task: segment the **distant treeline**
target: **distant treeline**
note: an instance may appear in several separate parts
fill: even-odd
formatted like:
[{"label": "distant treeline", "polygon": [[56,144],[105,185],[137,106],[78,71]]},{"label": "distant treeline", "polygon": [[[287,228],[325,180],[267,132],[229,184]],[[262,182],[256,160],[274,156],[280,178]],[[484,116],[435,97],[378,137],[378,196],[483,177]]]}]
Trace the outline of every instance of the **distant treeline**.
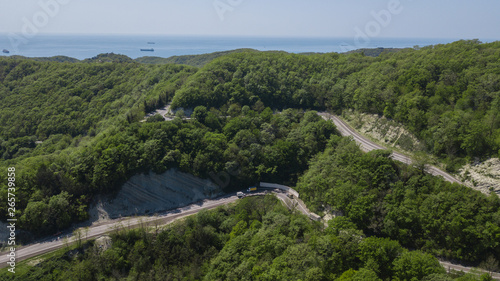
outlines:
[{"label": "distant treeline", "polygon": [[[66,56],[40,57],[27,57],[15,55],[9,58],[20,60],[27,60],[43,62],[64,62],[73,63],[84,62],[88,63],[97,62],[117,62],[121,63],[128,62],[128,63],[135,62],[145,64],[180,64],[198,67],[202,67],[208,63],[215,59],[232,53],[253,52],[260,52],[253,49],[237,49],[234,50],[210,53],[206,54],[174,56],[166,58],[149,56],[140,57],[136,59],[132,59],[124,55],[116,54],[113,53],[101,54],[94,57],[82,60]],[[371,52],[369,49],[367,52]]]}]

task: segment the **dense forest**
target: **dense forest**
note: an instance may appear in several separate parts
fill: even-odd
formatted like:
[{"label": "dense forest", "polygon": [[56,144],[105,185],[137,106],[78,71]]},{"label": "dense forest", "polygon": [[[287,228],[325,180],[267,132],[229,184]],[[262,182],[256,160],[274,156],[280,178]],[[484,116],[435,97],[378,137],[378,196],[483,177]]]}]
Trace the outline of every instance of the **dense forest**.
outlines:
[{"label": "dense forest", "polygon": [[[222,186],[226,191],[251,185],[260,180],[267,180],[277,182],[292,183],[307,169],[308,161],[311,157],[324,149],[330,136],[336,133],[334,125],[324,120],[314,112],[305,112],[290,109],[275,115],[269,107],[259,112],[251,110],[248,106],[242,108],[232,107],[229,111],[235,117],[227,116],[216,110],[208,111],[203,105],[195,108],[193,122],[188,122],[179,117],[170,122],[164,122],[163,118],[150,118],[148,122],[118,123],[90,140],[74,140],[72,144],[68,135],[68,147],[53,154],[27,158],[16,163],[18,189],[17,193],[20,222],[22,229],[41,235],[51,234],[66,228],[73,222],[88,219],[86,209],[95,195],[114,193],[132,175],[141,172],[163,172],[170,168],[176,168],[194,175],[215,180],[212,176],[220,172],[227,172],[232,177],[226,186]],[[0,207],[1,216],[5,220],[7,212],[7,205]],[[6,189],[1,194],[6,195]],[[77,146],[74,142],[80,142]]]},{"label": "dense forest", "polygon": [[219,107],[229,103],[253,104],[260,99],[266,106],[276,108],[307,108],[329,110],[339,113],[346,109],[353,109],[363,112],[379,114],[402,123],[424,143],[427,151],[445,160],[450,171],[454,170],[467,159],[497,156],[500,146],[500,42],[482,44],[477,41],[460,41],[450,44],[425,47],[418,50],[405,49],[398,52],[384,53],[377,57],[369,57],[362,54],[329,54],[303,55],[280,53],[233,54],[217,59],[189,78],[174,98],[173,106],[190,107],[200,104]]},{"label": "dense forest", "polygon": [[340,217],[330,221],[328,228],[322,231],[320,223],[310,221],[305,215],[290,212],[272,194],[265,197],[252,197],[246,198],[233,205],[202,212],[162,229],[157,228],[115,232],[111,234],[112,246],[104,248],[96,242],[80,243],[76,249],[66,251],[41,262],[37,266],[24,269],[15,275],[3,273],[3,280],[197,280],[345,280],[362,280],[366,281],[397,280],[457,281],[490,280],[488,273],[482,276],[459,273],[447,274],[436,258],[420,251],[410,251],[400,245],[397,241],[386,238],[368,237],[352,223]]},{"label": "dense forest", "polygon": [[495,194],[486,196],[480,192],[457,184],[452,184],[441,179],[424,173],[422,167],[416,168],[399,163],[389,158],[390,151],[377,150],[367,153],[362,153],[355,143],[345,138],[334,137],[325,151],[317,155],[311,162],[309,169],[300,179],[297,185],[297,189],[309,208],[318,212],[328,212],[327,207],[343,214],[343,221],[354,225],[368,235],[390,238],[411,249],[419,249],[447,259],[461,260],[473,262],[483,261],[491,256],[500,261],[500,198]]},{"label": "dense forest", "polygon": [[[75,136],[95,136],[103,129],[111,126],[105,122],[120,122],[116,117],[123,117],[127,122],[138,121],[146,112],[163,105],[172,98],[176,90],[197,69],[184,66],[169,65],[163,66],[148,66],[130,62],[126,63],[41,63],[27,60],[3,59],[0,63],[0,153],[3,160],[15,158],[28,154],[40,155],[67,146]],[[102,60],[110,56],[102,55],[95,59]],[[42,145],[35,145],[38,140]]]},{"label": "dense forest", "polygon": [[[353,142],[340,137],[334,125],[318,116],[316,110],[326,110],[341,114],[343,110],[354,110],[382,115],[402,123],[424,143],[426,151],[439,157],[451,172],[467,161],[499,155],[500,145],[500,42],[484,44],[477,41],[460,41],[450,44],[380,53],[376,58],[361,53],[343,54],[294,54],[248,50],[188,58],[176,58],[175,62],[201,63],[201,68],[164,62],[140,63],[122,55],[104,54],[80,62],[64,57],[45,59],[0,58],[0,170],[16,167],[16,215],[21,230],[18,237],[22,241],[53,234],[88,218],[88,207],[99,195],[116,193],[127,179],[138,173],[160,173],[173,168],[204,178],[214,179],[214,174],[227,173],[232,179],[222,185],[225,191],[240,189],[259,181],[267,181],[296,186],[310,208],[322,214],[341,211],[345,216],[335,220],[339,224],[358,231],[360,236],[387,241],[416,251],[409,254],[402,250],[396,256],[429,254],[478,264],[491,257],[500,261],[500,202],[497,195],[487,196],[458,185],[453,185],[423,173],[421,167],[414,168],[392,162],[386,150],[363,154]],[[351,265],[327,270],[313,257],[315,266],[302,271],[328,280],[346,274],[370,274],[374,272],[384,280],[396,272],[384,273],[360,263],[362,259],[353,254],[356,259]],[[145,115],[171,102],[174,108],[193,109],[189,120],[181,109],[172,121],[166,122],[159,114],[144,120]],[[234,273],[219,273],[216,264],[201,264],[199,276],[212,276],[217,279],[233,278]],[[254,270],[256,275],[285,274],[284,265],[294,261],[284,257],[279,260],[281,267]],[[208,255],[214,258],[224,251],[231,226]],[[0,173],[0,203],[7,199],[7,173]],[[310,251],[310,236],[328,234],[307,234],[300,242],[306,244],[288,251]],[[133,267],[128,263],[127,267],[109,269],[128,275]],[[7,204],[0,204],[0,219],[5,222]],[[265,254],[270,264],[284,252]],[[316,233],[319,227],[312,224],[307,229]],[[265,214],[255,219],[264,224]],[[233,263],[251,264],[242,259]],[[151,267],[139,272],[150,274]],[[219,257],[219,263],[231,263]],[[342,235],[332,230],[328,235]],[[151,243],[150,237],[140,243]],[[253,223],[247,220],[245,229]],[[115,236],[118,240],[128,236]]]}]

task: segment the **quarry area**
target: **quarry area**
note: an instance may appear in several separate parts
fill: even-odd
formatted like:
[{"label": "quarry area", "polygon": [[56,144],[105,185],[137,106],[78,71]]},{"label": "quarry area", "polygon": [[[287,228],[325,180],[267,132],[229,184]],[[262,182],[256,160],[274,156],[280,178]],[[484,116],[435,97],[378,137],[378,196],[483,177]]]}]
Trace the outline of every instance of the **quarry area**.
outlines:
[{"label": "quarry area", "polygon": [[160,174],[153,173],[136,175],[131,178],[125,183],[115,198],[105,198],[95,203],[90,210],[90,222],[103,221],[110,219],[128,216],[148,214],[153,214],[158,212],[185,206],[201,200],[215,198],[223,193],[221,189],[215,184],[209,180],[198,178],[192,175],[180,172],[176,169],[172,169]]}]

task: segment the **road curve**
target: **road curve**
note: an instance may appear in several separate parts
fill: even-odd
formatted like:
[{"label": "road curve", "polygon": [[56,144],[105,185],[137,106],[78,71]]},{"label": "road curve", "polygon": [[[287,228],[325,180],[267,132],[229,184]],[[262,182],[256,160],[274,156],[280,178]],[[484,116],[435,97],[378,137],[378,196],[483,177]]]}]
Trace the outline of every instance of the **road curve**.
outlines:
[{"label": "road curve", "polygon": [[[323,112],[317,112],[323,119],[332,121],[343,136],[350,136],[360,145],[362,150],[366,152],[379,149],[386,149],[361,135],[342,120],[339,117],[329,113]],[[431,174],[435,176],[439,176],[443,177],[447,181],[453,183],[463,184],[452,176],[436,167],[431,165],[426,165],[426,171]],[[458,271],[470,272],[472,268],[444,261],[440,261],[440,263],[443,267],[449,271],[451,269]],[[391,158],[398,161],[406,164],[410,164],[413,162],[411,158],[407,156],[397,152],[392,152]],[[495,280],[500,280],[500,274],[498,273],[492,272],[491,275]]]},{"label": "road curve", "polygon": [[[165,225],[187,216],[198,213],[199,211],[211,209],[237,201],[238,197],[234,194],[230,194],[213,200],[207,200],[184,207],[173,210],[157,216],[125,218],[113,220],[108,222],[98,224],[94,224],[88,228],[88,232],[82,234],[82,240],[94,239],[98,237],[117,230],[127,228],[131,229],[142,225],[145,226]],[[64,236],[68,240],[64,242],[63,236],[51,239],[38,243],[16,248],[16,263],[26,259],[44,254],[64,247],[66,243],[74,243],[77,239],[70,234]],[[362,136],[335,115],[323,112],[317,114],[326,120],[331,120],[343,136],[352,136],[355,141],[360,145],[362,150],[366,152],[379,149],[386,149]],[[302,213],[310,217],[312,213],[307,210],[305,204],[298,199],[290,199],[282,192],[276,190],[272,190],[281,201],[290,209],[296,208]],[[442,176],[446,181],[462,184],[452,176],[434,166],[428,166],[427,171],[431,174],[437,176]],[[471,268],[447,262],[439,261],[444,268],[467,272],[471,270]],[[396,152],[390,156],[395,160],[408,164],[412,163],[411,158]],[[0,255],[0,268],[7,267],[8,258],[7,256],[8,252],[2,252]],[[492,273],[493,279],[500,280],[500,274]],[[262,195],[266,193],[256,193],[255,195]]]},{"label": "road curve", "polygon": [[[187,216],[195,214],[202,210],[206,210],[211,209],[237,201],[239,198],[233,193],[216,199],[208,200],[172,210],[160,215],[145,217],[122,218],[113,220],[103,223],[90,226],[87,233],[82,233],[82,240],[94,239],[111,232],[126,228],[130,229],[142,226],[160,226],[168,224]],[[18,247],[16,251],[16,263],[26,259],[41,255],[64,247],[66,243],[70,244],[74,243],[78,240],[70,234],[66,235],[67,241],[60,237],[33,244],[26,246]],[[275,193],[276,197],[286,205],[290,209],[295,209],[299,211],[310,218],[314,214],[310,212],[302,201],[297,198],[290,198],[282,190],[267,188],[263,191],[249,194],[253,196],[265,195],[270,192]],[[453,269],[459,271],[469,272],[472,268],[446,262],[440,260],[440,264],[447,270]],[[8,252],[0,253],[0,268],[7,267],[8,258],[7,256]],[[496,273],[492,273],[492,277],[496,280],[500,280],[500,274]]]},{"label": "road curve", "polygon": [[[81,227],[82,232],[81,236],[82,240],[94,239],[111,232],[121,229],[130,229],[142,226],[158,226],[168,224],[174,221],[187,216],[198,213],[199,211],[211,209],[234,202],[239,199],[235,192],[212,200],[208,200],[172,210],[159,215],[151,216],[134,217],[115,219],[102,223],[95,223],[88,227],[87,231]],[[41,255],[64,247],[67,244],[75,243],[78,240],[71,234],[66,234],[58,237],[50,238],[40,242],[16,248],[16,263],[26,259]],[[291,209],[297,207],[300,212],[310,217],[311,213],[300,200],[296,198],[292,199],[288,198],[283,191],[272,189],[262,189],[262,191],[249,194],[250,196],[263,195],[270,192],[275,193],[278,198],[285,203],[286,206]],[[0,255],[0,268],[7,267],[8,257],[9,252],[2,252]]]},{"label": "road curve", "polygon": [[[342,120],[338,117],[332,114],[324,112],[317,112],[323,119],[332,121],[336,126],[340,133],[344,136],[351,136],[360,145],[362,150],[366,152],[374,150],[383,149],[387,149],[373,142],[360,134],[348,125]],[[431,165],[426,165],[426,171],[431,174],[435,176],[439,176],[443,177],[447,181],[453,183],[463,184],[451,175],[443,171],[436,167]],[[411,158],[407,156],[397,152],[392,152],[391,158],[395,160],[406,164],[410,164],[413,162]]]}]

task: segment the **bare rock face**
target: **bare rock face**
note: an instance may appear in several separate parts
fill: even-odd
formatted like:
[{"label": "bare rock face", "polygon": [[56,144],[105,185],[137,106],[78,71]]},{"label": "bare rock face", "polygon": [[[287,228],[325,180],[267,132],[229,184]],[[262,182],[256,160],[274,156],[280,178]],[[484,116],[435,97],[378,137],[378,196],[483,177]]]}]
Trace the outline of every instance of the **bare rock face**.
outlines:
[{"label": "bare rock face", "polygon": [[403,125],[393,120],[373,114],[369,114],[350,111],[345,111],[344,116],[350,125],[356,128],[361,133],[379,141],[380,142],[388,146],[395,147],[411,153],[413,152],[422,150],[423,146],[414,135],[405,129]]},{"label": "bare rock face", "polygon": [[472,164],[468,164],[463,167],[462,168],[459,173],[462,181],[468,186],[472,188],[480,191],[486,194],[493,192],[500,194],[500,158],[492,158],[484,162],[477,162]]},{"label": "bare rock face", "polygon": [[157,174],[153,173],[136,175],[126,182],[116,197],[111,199],[102,199],[93,206],[90,211],[90,217],[91,221],[96,221],[127,216],[149,214],[185,206],[201,200],[217,197],[222,194],[222,189],[209,180],[201,179],[189,174],[180,172],[175,169],[172,169],[162,174]]}]

